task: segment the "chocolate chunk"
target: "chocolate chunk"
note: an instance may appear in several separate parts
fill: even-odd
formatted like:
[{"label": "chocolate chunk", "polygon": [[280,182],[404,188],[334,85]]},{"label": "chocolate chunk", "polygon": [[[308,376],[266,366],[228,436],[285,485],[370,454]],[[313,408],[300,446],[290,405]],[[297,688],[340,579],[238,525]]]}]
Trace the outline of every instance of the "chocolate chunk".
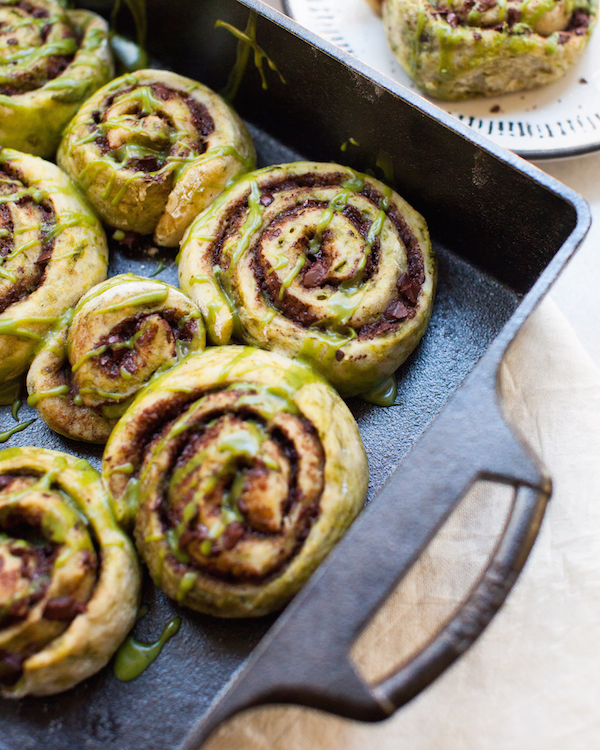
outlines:
[{"label": "chocolate chunk", "polygon": [[273,195],[269,192],[263,192],[259,200],[262,206],[266,207],[270,205],[273,201],[274,199]]},{"label": "chocolate chunk", "polygon": [[52,80],[60,75],[69,65],[72,59],[72,56],[60,56],[56,55],[54,56],[50,56],[46,58],[46,74],[48,79]]},{"label": "chocolate chunk", "polygon": [[321,285],[327,275],[329,263],[323,260],[319,260],[312,264],[312,265],[305,273],[303,277],[303,286],[306,288],[315,288]]},{"label": "chocolate chunk", "polygon": [[63,596],[48,600],[45,606],[43,613],[43,619],[65,621],[72,620],[76,615],[80,614],[86,610],[86,603],[77,602],[72,596]]},{"label": "chocolate chunk", "polygon": [[35,262],[42,265],[47,263],[51,259],[52,255],[52,249],[44,249],[40,254],[38,258]]},{"label": "chocolate chunk", "polygon": [[569,25],[568,29],[579,29],[577,28],[587,29],[589,25],[589,15],[582,9],[578,9],[573,12]]},{"label": "chocolate chunk", "polygon": [[341,349],[337,349],[335,354],[335,358],[337,361],[341,361],[345,356],[345,354]]},{"label": "chocolate chunk", "polygon": [[179,548],[183,549],[192,541],[202,541],[208,538],[208,531],[207,527],[200,523],[195,529],[188,529],[183,532],[179,540]]},{"label": "chocolate chunk", "polygon": [[202,104],[191,97],[188,97],[183,99],[191,114],[194,126],[200,135],[205,138],[213,133],[215,129],[214,121],[206,107]]},{"label": "chocolate chunk", "polygon": [[520,9],[514,7],[510,7],[507,12],[507,18],[508,26],[511,27],[520,20],[521,13]]},{"label": "chocolate chunk", "polygon": [[223,533],[222,538],[222,542],[224,549],[229,550],[234,548],[237,543],[241,540],[245,533],[244,525],[239,522],[234,522],[229,524]]},{"label": "chocolate chunk", "polygon": [[139,171],[147,173],[156,172],[161,168],[158,157],[153,155],[147,155],[138,159],[134,159],[127,163],[128,168],[132,168],[134,167]]},{"label": "chocolate chunk", "polygon": [[473,39],[477,41],[481,40],[482,38],[482,37],[481,33],[477,32],[474,32],[473,35]]},{"label": "chocolate chunk", "polygon": [[36,8],[34,4],[29,2],[26,0],[22,0],[16,5],[21,9],[35,18],[47,18],[49,14],[47,10],[42,8]]},{"label": "chocolate chunk", "polygon": [[184,549],[189,543],[197,537],[196,532],[192,530],[188,529],[182,533],[180,537],[178,545],[180,549]]},{"label": "chocolate chunk", "polygon": [[88,550],[84,550],[81,557],[81,563],[83,568],[89,570],[95,570],[97,566],[96,559],[94,555]]},{"label": "chocolate chunk", "polygon": [[494,106],[490,108],[490,112],[492,113],[496,113],[500,112],[500,105],[494,105]]},{"label": "chocolate chunk", "polygon": [[2,650],[0,650],[0,683],[7,685],[11,685],[15,683],[21,675],[22,669],[22,665],[25,659],[23,655]]},{"label": "chocolate chunk", "polygon": [[390,304],[386,310],[386,313],[399,320],[406,319],[409,315],[410,311],[404,302],[399,300]]},{"label": "chocolate chunk", "polygon": [[447,23],[453,28],[454,28],[458,27],[459,23],[459,19],[455,12],[449,12],[446,18]]},{"label": "chocolate chunk", "polygon": [[414,305],[416,305],[420,291],[420,283],[415,279],[411,279],[407,273],[403,273],[399,278],[397,282],[397,287],[399,291],[408,301]]},{"label": "chocolate chunk", "polygon": [[161,83],[153,83],[151,87],[153,94],[158,98],[164,101],[167,101],[176,96],[177,94],[174,90],[165,85]]},{"label": "chocolate chunk", "polygon": [[26,598],[15,601],[11,604],[8,611],[8,615],[10,618],[19,619],[25,618],[28,612],[29,600],[28,596]]}]

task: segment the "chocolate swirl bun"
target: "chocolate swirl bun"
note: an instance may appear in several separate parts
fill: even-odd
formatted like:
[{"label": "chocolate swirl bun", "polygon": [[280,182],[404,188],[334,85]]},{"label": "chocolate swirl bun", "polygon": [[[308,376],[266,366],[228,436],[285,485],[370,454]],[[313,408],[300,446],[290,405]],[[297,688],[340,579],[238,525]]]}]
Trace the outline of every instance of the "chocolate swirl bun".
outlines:
[{"label": "chocolate swirl bun", "polygon": [[254,167],[255,159],[253,145],[245,126],[229,106],[206,86],[174,73],[155,70],[141,70],[114,80],[89,99],[74,118],[66,132],[58,153],[58,162],[86,193],[106,223],[121,230],[152,234],[159,245],[176,247],[191,220],[218,196],[231,179]]},{"label": "chocolate swirl bun", "polygon": [[134,622],[139,598],[140,578],[135,553],[129,540],[116,524],[98,474],[86,461],[57,452],[32,447],[8,449],[0,452],[0,688],[3,697],[18,698],[28,695],[48,695],[64,691],[96,672],[106,664]]},{"label": "chocolate swirl bun", "polygon": [[173,599],[198,611],[225,617],[258,616],[281,608],[296,592],[356,516],[364,502],[368,479],[367,459],[354,419],[336,392],[308,366],[271,352],[233,346],[213,348],[192,356],[153,383],[141,394],[113,431],[104,453],[103,474],[120,518],[135,518],[135,541],[155,583]]},{"label": "chocolate swirl bun", "polygon": [[177,289],[163,282],[126,274],[111,278],[90,290],[47,337],[31,366],[27,379],[30,405],[36,406],[44,421],[54,430],[70,438],[100,443],[106,442],[112,429],[140,389],[144,387],[153,375],[171,366],[191,352],[204,349],[205,333],[199,310],[189,298]]},{"label": "chocolate swirl bun", "polygon": [[384,0],[383,18],[389,43],[399,62],[424,92],[443,100],[457,100],[480,96],[491,96],[535,88],[557,81],[579,59],[587,44],[597,16],[596,0],[455,0]]},{"label": "chocolate swirl bun", "polygon": [[113,71],[106,22],[96,14],[81,10],[65,10],[57,0],[0,0],[0,144],[47,158],[54,156],[64,129],[85,99],[112,77]]},{"label": "chocolate swirl bun", "polygon": [[55,166],[39,158],[3,148],[0,152],[0,384],[0,402],[11,401],[11,386],[28,367],[44,335],[67,309],[74,305],[88,288],[106,278],[108,254],[103,228],[65,174]]},{"label": "chocolate swirl bun", "polygon": [[434,257],[425,222],[403,199],[379,181],[336,164],[300,163],[259,169],[238,182],[192,224],[181,246],[179,273],[181,287],[197,302],[205,318],[209,339],[216,344],[225,344],[232,338],[294,357],[303,356],[346,397],[370,390],[396,370],[421,339],[430,318],[436,278]]}]

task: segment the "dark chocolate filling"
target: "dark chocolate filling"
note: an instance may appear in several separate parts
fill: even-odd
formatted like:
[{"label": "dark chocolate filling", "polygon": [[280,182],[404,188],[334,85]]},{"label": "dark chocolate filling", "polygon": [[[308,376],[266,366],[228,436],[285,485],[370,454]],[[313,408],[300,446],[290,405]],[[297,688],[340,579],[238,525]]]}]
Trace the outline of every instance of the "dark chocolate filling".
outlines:
[{"label": "dark chocolate filling", "polygon": [[[215,131],[215,123],[206,106],[184,93],[161,83],[154,83],[149,85],[156,98],[165,101],[179,97],[187,107],[190,113],[193,125],[198,134],[198,138],[193,150],[199,155],[205,153],[207,146],[206,139]],[[154,174],[164,166],[166,155],[157,153],[157,155],[148,155],[141,158],[129,160],[124,166],[134,171],[146,173],[154,179],[160,179],[164,176]],[[122,89],[107,97],[102,106],[102,112],[98,111],[92,113],[92,122],[97,125],[106,120],[108,111],[118,97],[122,96],[132,91],[140,86],[135,86]],[[99,132],[94,141],[104,155],[111,151],[107,138]],[[161,113],[160,116],[166,119],[170,128],[175,128],[169,117]],[[137,113],[137,117],[143,117],[142,113]],[[173,152],[174,145],[169,153]]]},{"label": "dark chocolate filling", "polygon": [[[193,480],[188,490],[177,488],[181,493],[175,506],[170,503],[168,479],[178,467],[185,465],[205,445],[210,443],[219,432],[219,420],[226,416],[221,406],[216,406],[184,433],[173,439],[165,450],[169,451],[168,465],[163,473],[164,480],[158,490],[158,495],[154,510],[158,511],[164,529],[173,528],[180,523],[182,510],[193,498],[195,490]],[[280,574],[297,553],[319,515],[320,494],[311,506],[300,514],[294,530],[295,544],[291,552],[264,576],[226,574],[210,568],[210,564],[190,557],[189,567],[197,569],[207,576],[233,583],[264,583]],[[282,454],[286,456],[290,467],[290,475],[287,495],[282,508],[284,515],[288,514],[301,499],[297,481],[299,458],[293,442],[277,428],[270,431],[270,439],[277,443]],[[232,549],[241,539],[252,538],[261,539],[277,536],[278,532],[272,533],[257,530],[246,523],[233,522],[218,540],[213,541],[211,552],[217,554],[224,549]],[[183,402],[179,407],[172,407],[173,412],[157,431],[143,438],[144,448],[137,454],[142,457],[144,450],[150,450],[165,436],[188,406]],[[201,541],[208,536],[208,530],[197,522],[197,516],[188,521],[188,527],[179,538],[179,548],[184,551],[192,541]],[[260,461],[248,463],[247,459],[240,457],[238,470],[246,470],[246,481],[251,481],[266,470]],[[247,406],[236,408],[235,403],[228,413],[238,419],[247,419],[264,424],[262,417]],[[217,503],[229,491],[233,478],[228,477],[212,491],[211,496]],[[302,428],[316,437],[317,433],[312,425],[302,417],[298,417],[302,423]],[[184,572],[188,569],[171,555],[169,559],[174,567]],[[147,414],[149,425],[161,418],[153,414]],[[194,402],[206,394],[196,394],[188,399]],[[243,515],[246,510],[241,502],[238,506]],[[139,446],[141,438],[139,434],[135,442]],[[234,395],[242,395],[242,391],[233,391]],[[325,460],[321,455],[321,468]]]},{"label": "dark chocolate filling", "polygon": [[[425,280],[425,266],[422,250],[418,240],[395,205],[391,204],[387,213],[406,249],[408,270],[397,282],[397,298],[393,299],[377,321],[359,328],[357,332],[359,338],[371,338],[398,327],[403,320],[414,317],[421,288]],[[315,325],[318,321],[307,305],[288,291],[279,299],[281,283],[275,274],[267,274],[259,257],[256,251],[251,264],[260,290],[269,303],[294,322],[306,328]],[[291,191],[307,187],[328,187],[339,184],[349,178],[345,173],[311,173],[280,178],[274,178],[261,184],[261,205],[270,205],[274,194],[283,190]],[[222,250],[226,237],[240,227],[248,207],[248,193],[233,205],[212,247],[212,263],[226,269],[227,261],[222,258]],[[301,275],[305,288],[317,288],[324,283],[328,268],[326,255],[317,254],[308,258]],[[283,221],[307,208],[318,206],[325,208],[328,204],[311,199],[282,211],[261,234],[253,238],[253,247],[259,248],[263,237],[273,236]],[[366,241],[371,222],[362,218],[360,212],[352,206],[346,206],[342,212]],[[379,239],[375,240],[363,274],[366,281],[374,274],[379,259]],[[385,197],[367,182],[361,194],[378,208]]]},{"label": "dark chocolate filling", "polygon": [[[38,215],[35,223],[40,222],[42,226],[41,233],[41,250],[37,258],[33,263],[33,272],[26,277],[13,283],[0,297],[0,314],[12,305],[26,298],[40,287],[44,283],[46,267],[52,256],[55,242],[54,235],[47,239],[51,229],[55,224],[55,213],[52,204],[45,200],[36,205],[30,196],[24,196],[15,201],[16,206],[30,206]],[[0,225],[10,231],[10,235],[0,241],[0,258],[6,258],[14,249],[14,239],[12,233],[14,229],[7,204],[0,204]],[[5,164],[0,170],[0,177],[14,181],[9,187],[5,182],[3,188],[3,195],[17,192],[26,186],[26,182],[16,169],[11,169]],[[24,272],[22,266],[19,271]]]},{"label": "dark chocolate filling", "polygon": [[[175,309],[159,310],[155,313],[142,313],[128,318],[116,326],[106,335],[98,341],[95,348],[103,346],[109,347],[106,351],[91,358],[104,370],[107,375],[116,379],[122,376],[119,368],[123,367],[132,373],[136,370],[133,361],[135,350],[131,350],[125,347],[115,349],[110,347],[131,339],[142,327],[147,316],[157,314],[168,323],[174,341],[191,342],[198,325],[195,319],[189,319],[181,328],[179,325],[181,321],[181,316]],[[146,337],[150,337],[152,332],[148,331],[141,334],[138,340],[143,344]]]}]

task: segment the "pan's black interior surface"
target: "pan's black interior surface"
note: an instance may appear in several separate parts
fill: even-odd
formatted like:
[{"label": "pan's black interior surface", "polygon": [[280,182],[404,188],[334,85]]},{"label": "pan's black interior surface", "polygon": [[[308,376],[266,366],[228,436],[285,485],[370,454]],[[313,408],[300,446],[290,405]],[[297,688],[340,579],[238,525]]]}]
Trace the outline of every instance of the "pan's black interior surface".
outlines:
[{"label": "pan's black interior surface", "polygon": [[[408,451],[507,322],[519,303],[576,225],[576,214],[571,204],[404,101],[266,19],[258,17],[257,38],[284,76],[286,84],[267,69],[268,88],[264,91],[251,59],[235,106],[249,123],[259,154],[259,166],[302,158],[338,161],[381,175],[379,166],[393,164],[395,186],[429,221],[440,265],[437,301],[429,331],[411,359],[401,368],[397,404],[385,410],[354,400],[350,405],[358,421],[369,457],[371,476],[369,498],[373,498],[394,466]],[[0,700],[0,749],[90,750],[164,750],[177,745],[271,625],[273,618],[250,621],[223,621],[185,611],[180,633],[168,643],[158,660],[135,682],[119,683],[109,667],[66,694],[46,699]],[[169,67],[221,89],[235,60],[237,42],[228,31],[213,28],[218,17],[243,30],[254,0],[242,4],[234,0],[149,0],[151,52]],[[12,437],[9,445],[40,445],[79,454],[100,466],[101,448],[88,448],[53,434],[39,419],[30,428]],[[136,625],[136,635],[143,640],[156,640],[166,622],[179,608],[148,583],[143,596],[151,611]],[[148,276],[158,268],[158,258],[128,257],[113,251],[110,274],[132,271]],[[166,266],[156,277],[177,283],[174,254],[164,254]],[[0,410],[0,431],[15,425],[8,408]],[[35,410],[22,407],[20,420],[35,416]],[[342,151],[340,146],[351,138],[359,143]],[[102,0],[94,2],[102,10]]]}]

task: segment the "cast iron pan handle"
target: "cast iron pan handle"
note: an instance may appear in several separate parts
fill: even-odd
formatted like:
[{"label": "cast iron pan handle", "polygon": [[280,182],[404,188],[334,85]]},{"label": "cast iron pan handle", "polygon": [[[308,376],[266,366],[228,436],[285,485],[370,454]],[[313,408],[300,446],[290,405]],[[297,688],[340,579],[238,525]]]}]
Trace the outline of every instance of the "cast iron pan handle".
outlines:
[{"label": "cast iron pan handle", "polygon": [[[359,720],[382,720],[428,685],[476,639],[501,605],[523,565],[537,533],[550,492],[550,482],[540,466],[503,421],[496,399],[495,376],[497,363],[488,361],[468,377],[396,470],[380,492],[278,620],[181,746],[181,750],[196,750],[220,722],[242,709],[266,703],[292,703],[318,708]],[[353,643],[476,479],[489,479],[514,486],[515,497],[510,517],[490,565],[462,609],[415,659],[377,686],[368,686],[353,666],[349,654]]]},{"label": "cast iron pan handle", "polygon": [[392,711],[402,706],[426,687],[461,655],[479,636],[504,602],[525,562],[536,536],[545,508],[548,497],[547,491],[522,485],[517,488],[509,518],[501,539],[487,568],[468,598],[457,613],[442,629],[423,650],[395,673],[373,688],[373,692],[382,705],[388,705]]}]

